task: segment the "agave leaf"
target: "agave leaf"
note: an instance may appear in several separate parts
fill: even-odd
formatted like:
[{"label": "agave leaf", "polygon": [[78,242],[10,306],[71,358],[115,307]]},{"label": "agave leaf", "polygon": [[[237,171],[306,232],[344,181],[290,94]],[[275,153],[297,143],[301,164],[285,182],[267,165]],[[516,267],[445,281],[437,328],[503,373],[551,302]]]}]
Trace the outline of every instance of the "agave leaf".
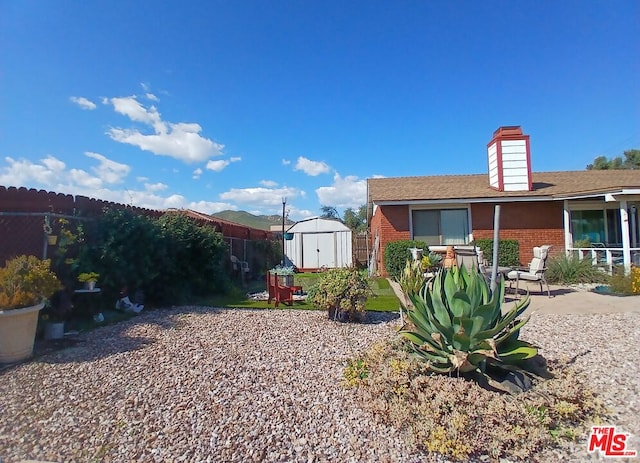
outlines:
[{"label": "agave leaf", "polygon": [[468,295],[462,290],[457,290],[453,295],[450,300],[450,310],[454,317],[470,316],[471,308],[471,302]]},{"label": "agave leaf", "polygon": [[451,358],[451,362],[453,365],[459,372],[464,373],[472,371],[476,369],[477,365],[472,364],[468,358],[470,353],[463,351],[455,351],[454,355]]},{"label": "agave leaf", "polygon": [[525,318],[516,321],[516,323],[511,327],[506,328],[503,333],[498,336],[495,340],[498,345],[504,343],[515,334],[528,322],[530,317]]},{"label": "agave leaf", "polygon": [[483,324],[486,330],[494,326],[496,322],[500,315],[500,308],[497,299],[492,299],[487,303],[480,306],[474,311],[474,315],[482,317],[485,322]]},{"label": "agave leaf", "polygon": [[439,322],[439,324],[446,327],[450,327],[452,319],[451,314],[448,308],[442,301],[443,300],[436,297],[432,297],[430,292],[427,290],[425,299],[426,301],[426,306],[432,314],[435,319]]},{"label": "agave leaf", "polygon": [[452,340],[452,345],[454,349],[464,351],[469,351],[471,346],[471,338],[463,332],[454,333]]},{"label": "agave leaf", "polygon": [[515,363],[535,357],[538,351],[536,347],[525,341],[519,340],[506,343],[500,346],[499,351],[500,359],[506,363]]},{"label": "agave leaf", "polygon": [[529,307],[530,303],[530,298],[528,292],[527,293],[524,298],[523,297],[520,301],[516,301],[514,305],[515,305],[514,309],[512,309],[516,311],[516,316],[519,316]]},{"label": "agave leaf", "polygon": [[403,330],[398,333],[413,344],[417,345],[421,345],[425,342],[426,342],[427,337],[426,337],[417,332]]},{"label": "agave leaf", "polygon": [[445,344],[442,339],[442,334],[437,332],[431,334],[431,338],[443,349],[445,348]]},{"label": "agave leaf", "polygon": [[407,312],[407,317],[415,324],[417,328],[428,333],[434,332],[434,328],[430,322],[427,311],[423,308],[418,306],[419,305],[414,305],[414,309]]},{"label": "agave leaf", "polygon": [[445,364],[450,363],[448,354],[440,352],[423,350],[419,349],[415,346],[413,346],[414,354],[422,359],[426,359],[430,363],[435,362],[442,365],[447,365]]},{"label": "agave leaf", "polygon": [[444,280],[447,274],[447,270],[441,270],[436,276],[433,282],[432,291],[427,290],[427,297],[424,299],[428,300],[431,299],[431,307],[447,307],[442,293],[444,284]]},{"label": "agave leaf", "polygon": [[437,373],[449,373],[455,369],[451,363],[443,363],[435,365],[433,363],[429,363],[428,365],[428,369]]},{"label": "agave leaf", "polygon": [[454,332],[453,328],[453,324],[450,322],[448,326],[446,326],[440,323],[431,312],[427,312],[428,317],[430,322],[433,326],[433,332],[439,332],[446,336],[444,337],[450,338],[453,336]]},{"label": "agave leaf", "polygon": [[474,316],[476,317],[462,319],[461,321],[463,328],[464,326],[465,331],[472,340],[475,340],[475,344],[476,343],[481,340],[478,335],[482,330],[486,328],[485,324],[485,319],[480,316]]},{"label": "agave leaf", "polygon": [[468,359],[469,362],[477,367],[484,361],[489,357],[494,358],[493,352],[480,350],[478,351],[474,351],[469,354]]},{"label": "agave leaf", "polygon": [[449,297],[451,297],[458,291],[459,287],[457,283],[457,276],[456,267],[452,267],[449,271],[445,271],[444,274],[443,288],[444,292],[443,295],[443,299],[447,301],[447,305],[450,309]]},{"label": "agave leaf", "polygon": [[511,310],[511,311],[507,313],[504,317],[502,317],[494,327],[488,330],[482,332],[477,335],[485,337],[493,337],[502,332],[502,330],[506,328],[515,318],[517,314],[515,310]]}]

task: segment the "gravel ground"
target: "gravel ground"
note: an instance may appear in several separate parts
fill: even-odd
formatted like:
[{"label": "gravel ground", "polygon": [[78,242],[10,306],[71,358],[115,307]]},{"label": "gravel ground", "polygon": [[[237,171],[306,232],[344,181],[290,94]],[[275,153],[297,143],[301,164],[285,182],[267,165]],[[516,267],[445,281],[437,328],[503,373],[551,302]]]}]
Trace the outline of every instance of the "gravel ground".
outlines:
[{"label": "gravel ground", "polygon": [[[410,454],[399,432],[375,421],[357,405],[354,391],[339,387],[344,361],[380,338],[392,336],[399,323],[391,314],[370,314],[366,324],[342,324],[329,321],[324,313],[292,310],[222,310],[199,308],[183,308],[145,313],[134,319],[80,335],[75,346],[41,356],[34,361],[0,370],[0,460],[6,463],[29,459],[52,461],[103,461],[107,462],[164,461],[375,462],[445,461],[438,457]],[[631,447],[640,450],[639,364],[638,357],[640,312],[615,314],[563,315],[534,314],[521,336],[540,345],[546,358],[575,357],[575,364],[590,372],[590,380],[616,415],[613,424],[635,435]],[[581,441],[561,452],[549,452],[549,461],[588,461],[596,459],[586,452],[585,435]]]}]

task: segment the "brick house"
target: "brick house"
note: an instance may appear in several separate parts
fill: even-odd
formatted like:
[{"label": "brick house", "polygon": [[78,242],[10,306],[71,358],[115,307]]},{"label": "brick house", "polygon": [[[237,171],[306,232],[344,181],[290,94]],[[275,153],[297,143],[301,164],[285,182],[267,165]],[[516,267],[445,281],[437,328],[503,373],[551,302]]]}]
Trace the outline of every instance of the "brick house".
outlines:
[{"label": "brick house", "polygon": [[553,253],[574,252],[584,258],[591,258],[595,263],[613,265],[621,262],[628,271],[631,264],[640,265],[640,241],[638,215],[640,203],[640,170],[596,170],[549,172],[531,172],[529,136],[524,135],[520,127],[500,127],[487,146],[488,174],[454,175],[367,179],[367,190],[372,248],[370,269],[385,276],[384,251],[387,242],[406,239],[421,239],[431,247],[471,243],[474,239],[493,238],[494,206],[500,203],[500,238],[519,240],[520,262],[525,265],[532,257],[532,247],[550,243]]}]

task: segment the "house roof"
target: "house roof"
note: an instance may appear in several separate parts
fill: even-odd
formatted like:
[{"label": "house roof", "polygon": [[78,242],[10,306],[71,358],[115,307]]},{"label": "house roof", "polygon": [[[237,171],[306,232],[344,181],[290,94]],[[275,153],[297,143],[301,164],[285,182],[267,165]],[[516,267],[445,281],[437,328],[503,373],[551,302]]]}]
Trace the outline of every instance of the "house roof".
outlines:
[{"label": "house roof", "polygon": [[586,171],[532,172],[533,191],[497,191],[489,186],[488,174],[376,178],[368,178],[368,201],[376,203],[391,202],[450,200],[484,200],[508,198],[555,199],[584,196],[596,196],[611,193],[619,193],[625,190],[636,190],[635,194],[640,193],[640,170],[584,170]]}]

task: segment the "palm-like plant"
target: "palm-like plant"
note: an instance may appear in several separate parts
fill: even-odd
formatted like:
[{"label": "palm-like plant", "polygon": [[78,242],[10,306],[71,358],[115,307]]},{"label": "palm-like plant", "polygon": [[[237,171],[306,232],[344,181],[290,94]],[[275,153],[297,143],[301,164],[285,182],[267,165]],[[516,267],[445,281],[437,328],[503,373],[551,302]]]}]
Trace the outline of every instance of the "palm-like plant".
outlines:
[{"label": "palm-like plant", "polygon": [[518,319],[530,304],[528,295],[505,314],[501,314],[501,303],[504,297],[504,281],[501,281],[496,291],[492,294],[483,275],[478,270],[469,274],[463,266],[438,271],[431,285],[425,285],[419,293],[408,293],[414,307],[406,313],[416,329],[403,329],[399,333],[409,341],[417,357],[427,362],[430,370],[440,373],[467,373],[477,371],[490,380],[486,372],[488,366],[509,370],[519,370],[518,363],[537,355],[537,347],[518,339],[520,328],[528,322],[529,318]]}]

